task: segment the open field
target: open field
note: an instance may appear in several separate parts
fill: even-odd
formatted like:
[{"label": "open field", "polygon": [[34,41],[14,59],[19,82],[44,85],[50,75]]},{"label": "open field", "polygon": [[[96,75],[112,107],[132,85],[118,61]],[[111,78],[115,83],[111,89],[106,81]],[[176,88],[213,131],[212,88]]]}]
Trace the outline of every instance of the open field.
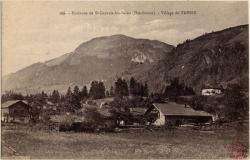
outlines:
[{"label": "open field", "polygon": [[212,131],[202,132],[197,130],[193,130],[189,128],[181,128],[170,131],[166,130],[151,131],[147,130],[131,130],[126,132],[114,133],[103,133],[99,134],[93,133],[58,132],[54,131],[33,131],[24,127],[22,128],[10,129],[2,128],[2,157],[9,157],[13,156],[13,152],[6,145],[17,151],[16,155],[23,156],[30,156],[30,158],[65,158],[124,158],[210,158],[229,158],[232,153],[236,151],[240,154],[238,150],[234,149],[229,149],[229,146],[241,144],[248,148],[248,129],[246,126],[237,131],[237,130],[230,128],[218,128]]}]

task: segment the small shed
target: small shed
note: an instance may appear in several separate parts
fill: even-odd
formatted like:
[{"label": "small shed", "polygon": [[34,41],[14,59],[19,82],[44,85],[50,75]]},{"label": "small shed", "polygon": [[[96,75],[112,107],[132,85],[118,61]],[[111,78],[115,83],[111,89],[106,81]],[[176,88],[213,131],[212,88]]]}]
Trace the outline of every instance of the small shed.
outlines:
[{"label": "small shed", "polygon": [[182,104],[178,104],[174,102],[168,102],[166,103],[155,103],[149,108],[145,114],[146,116],[150,115],[155,118],[153,118],[152,124],[158,126],[162,126],[168,124],[176,125],[180,125],[190,123],[197,123],[195,124],[201,123],[205,123],[212,122],[212,114],[210,114],[204,111],[198,111],[191,108],[190,106]]},{"label": "small shed", "polygon": [[25,123],[29,122],[30,116],[29,112],[30,108],[30,107],[26,101],[20,100],[11,100],[3,103],[1,109],[1,117],[2,115],[1,121],[4,122],[13,122],[11,121],[20,122],[25,122]]}]

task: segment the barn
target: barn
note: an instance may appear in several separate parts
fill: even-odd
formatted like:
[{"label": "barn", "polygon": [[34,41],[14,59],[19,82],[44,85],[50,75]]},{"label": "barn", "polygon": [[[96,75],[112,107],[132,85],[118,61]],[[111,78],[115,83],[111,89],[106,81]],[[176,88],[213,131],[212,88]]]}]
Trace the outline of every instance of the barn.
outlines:
[{"label": "barn", "polygon": [[163,126],[169,124],[173,125],[192,124],[208,123],[212,122],[212,115],[204,111],[198,111],[191,108],[190,106],[182,104],[178,104],[174,102],[168,102],[164,103],[155,103],[149,108],[145,114],[145,116],[148,116],[152,117],[151,121],[153,125],[158,126]]},{"label": "barn", "polygon": [[4,122],[22,122],[26,123],[29,122],[30,116],[29,112],[30,108],[30,107],[26,101],[20,100],[11,100],[3,103],[1,109],[1,121]]}]

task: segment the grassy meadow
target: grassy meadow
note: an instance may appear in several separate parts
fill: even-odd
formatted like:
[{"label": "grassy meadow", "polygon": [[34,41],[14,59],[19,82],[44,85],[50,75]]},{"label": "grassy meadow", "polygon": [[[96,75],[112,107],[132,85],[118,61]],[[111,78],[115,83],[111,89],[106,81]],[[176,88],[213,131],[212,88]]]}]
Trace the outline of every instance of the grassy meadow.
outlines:
[{"label": "grassy meadow", "polygon": [[[208,159],[215,158],[236,158],[231,154],[237,149],[230,150],[228,146],[237,145],[236,141],[248,148],[248,127],[246,125],[237,130],[231,127],[218,127],[212,131],[201,131],[183,127],[172,130],[156,130],[152,131],[144,129],[140,130],[132,130],[116,133],[86,133],[82,132],[78,133],[74,132],[63,132],[40,130],[33,130],[28,127],[16,127],[14,128],[2,127],[2,157],[8,158],[12,158],[16,156],[27,156],[31,158],[54,159],[66,159],[71,158],[78,159],[107,158],[112,159],[123,158],[127,159],[134,158],[138,159],[155,158],[204,158]],[[10,147],[16,151],[15,155],[8,147]]]}]

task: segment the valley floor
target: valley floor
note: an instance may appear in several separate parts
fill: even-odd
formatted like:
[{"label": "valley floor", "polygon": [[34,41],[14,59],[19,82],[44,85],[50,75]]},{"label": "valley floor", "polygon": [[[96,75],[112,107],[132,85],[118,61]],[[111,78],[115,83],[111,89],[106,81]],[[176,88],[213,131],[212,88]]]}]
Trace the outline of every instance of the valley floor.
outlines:
[{"label": "valley floor", "polygon": [[231,128],[218,128],[212,131],[200,131],[187,128],[181,128],[173,130],[161,130],[155,131],[143,130],[131,131],[116,133],[102,133],[98,134],[94,133],[85,133],[46,131],[42,130],[38,131],[33,131],[24,127],[10,128],[2,127],[2,157],[11,158],[11,159],[20,156],[27,156],[29,158],[41,158],[45,159],[54,158],[58,159],[79,158],[83,159],[90,158],[121,158],[125,159],[134,158],[138,159],[155,158],[204,158],[208,159],[215,158],[240,158],[248,152],[248,127],[244,126],[243,129],[238,130]]}]

